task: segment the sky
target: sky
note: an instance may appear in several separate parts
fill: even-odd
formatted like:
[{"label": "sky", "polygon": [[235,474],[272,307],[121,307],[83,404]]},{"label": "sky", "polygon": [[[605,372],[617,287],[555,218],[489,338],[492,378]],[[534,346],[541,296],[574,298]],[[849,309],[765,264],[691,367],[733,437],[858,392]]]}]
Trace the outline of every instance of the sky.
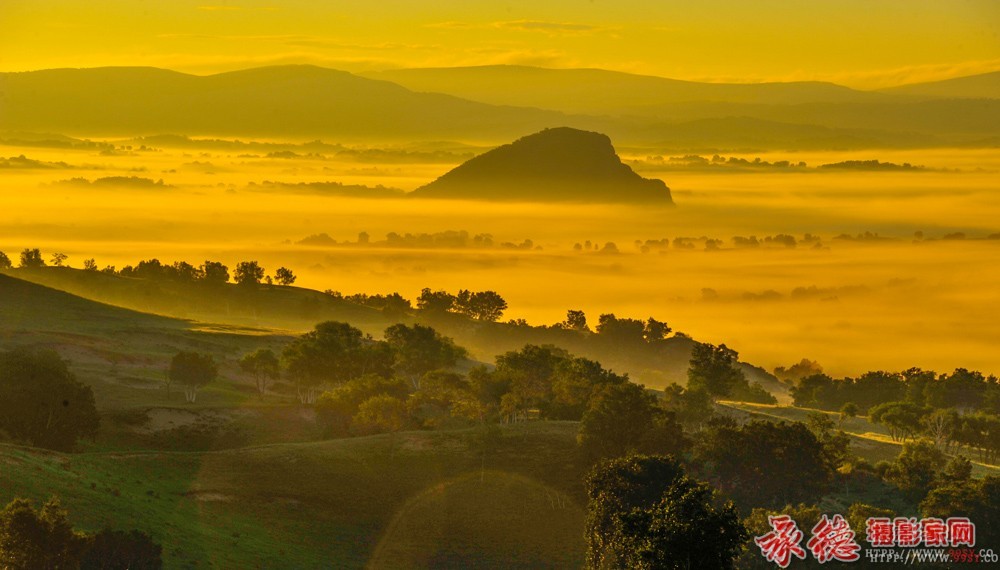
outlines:
[{"label": "sky", "polygon": [[24,71],[59,67],[152,66],[202,74],[274,64],[305,63],[357,72],[408,67],[441,67],[499,64],[519,64],[558,68],[593,67],[690,80],[739,82],[821,80],[870,89],[1000,70],[1000,3],[995,0],[755,0],[707,0],[700,2],[665,0],[515,0],[493,1],[455,0],[379,0],[372,2],[319,0],[0,0],[0,71]]}]

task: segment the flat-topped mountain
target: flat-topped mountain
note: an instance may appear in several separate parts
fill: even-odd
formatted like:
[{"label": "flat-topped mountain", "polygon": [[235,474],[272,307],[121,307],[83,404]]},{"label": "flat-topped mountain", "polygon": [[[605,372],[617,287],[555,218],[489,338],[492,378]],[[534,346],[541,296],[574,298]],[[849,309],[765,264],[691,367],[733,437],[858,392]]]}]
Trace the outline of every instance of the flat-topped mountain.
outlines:
[{"label": "flat-topped mountain", "polygon": [[413,191],[412,196],[430,198],[530,201],[604,202],[641,202],[672,204],[670,189],[659,179],[644,179],[620,160],[608,136],[600,133],[561,127],[547,129],[502,146],[471,159],[432,182]]}]

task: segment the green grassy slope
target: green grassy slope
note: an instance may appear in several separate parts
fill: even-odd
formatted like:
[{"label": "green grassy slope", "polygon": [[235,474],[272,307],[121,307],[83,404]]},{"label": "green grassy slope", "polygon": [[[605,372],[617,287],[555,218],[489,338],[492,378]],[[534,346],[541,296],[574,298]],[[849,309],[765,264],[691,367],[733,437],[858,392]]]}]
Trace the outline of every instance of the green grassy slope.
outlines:
[{"label": "green grassy slope", "polygon": [[[166,567],[277,568],[363,568],[375,553],[388,566],[416,567],[450,561],[465,567],[509,568],[512,552],[527,566],[542,559],[579,567],[583,557],[582,494],[583,467],[576,455],[576,423],[547,422],[503,428],[501,440],[484,455],[477,429],[454,432],[414,432],[323,442],[266,446],[212,453],[91,453],[67,455],[0,445],[0,501],[23,495],[39,501],[58,494],[79,528],[96,529],[103,525],[147,530],[163,545]],[[424,539],[439,541],[429,552]]]},{"label": "green grassy slope", "polygon": [[[227,325],[207,325],[108,305],[0,273],[0,350],[21,346],[53,349],[71,363],[71,369],[80,380],[92,387],[99,407],[103,410],[180,404],[184,400],[178,390],[168,395],[162,388],[170,358],[179,350],[194,350],[212,354],[220,365],[220,380],[208,387],[200,397],[198,406],[230,406],[254,403],[249,381],[238,369],[237,361],[245,353],[262,346],[276,347],[288,339],[280,331]],[[53,268],[41,274],[74,276],[73,270]]]}]

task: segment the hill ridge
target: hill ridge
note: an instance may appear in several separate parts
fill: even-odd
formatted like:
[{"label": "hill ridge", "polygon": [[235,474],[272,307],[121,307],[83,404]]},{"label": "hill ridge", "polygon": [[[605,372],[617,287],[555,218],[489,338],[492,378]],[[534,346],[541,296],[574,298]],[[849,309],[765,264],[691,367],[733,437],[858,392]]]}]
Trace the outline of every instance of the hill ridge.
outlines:
[{"label": "hill ridge", "polygon": [[643,178],[621,161],[607,135],[568,127],[554,127],[525,136],[470,159],[432,182],[413,191],[411,197],[533,201],[608,202],[643,202],[673,204],[669,188],[660,180]]}]

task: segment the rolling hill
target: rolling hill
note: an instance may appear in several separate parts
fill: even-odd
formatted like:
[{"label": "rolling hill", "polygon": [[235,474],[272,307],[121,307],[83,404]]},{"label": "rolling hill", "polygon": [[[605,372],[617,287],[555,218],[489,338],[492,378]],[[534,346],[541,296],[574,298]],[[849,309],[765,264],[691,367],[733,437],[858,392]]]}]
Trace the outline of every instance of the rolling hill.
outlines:
[{"label": "rolling hill", "polygon": [[639,202],[664,205],[672,204],[670,191],[662,181],[642,178],[620,160],[607,135],[564,127],[549,129],[529,135],[473,158],[428,184],[413,191],[410,195],[415,197],[484,200],[548,202]]},{"label": "rolling hill", "polygon": [[888,94],[940,98],[969,98],[1000,99],[1000,70],[995,72],[931,82],[909,84],[882,90]]},{"label": "rolling hill", "polygon": [[189,328],[190,323],[177,319],[139,312],[86,299],[58,290],[0,273],[0,335],[10,335],[16,331],[51,331],[94,332],[101,333],[118,329],[160,328],[178,330]]},{"label": "rolling hill", "polygon": [[537,422],[505,428],[495,446],[485,455],[477,429],[443,432],[410,432],[319,442],[259,446],[215,452],[136,451],[66,454],[0,444],[0,505],[19,495],[39,502],[58,495],[76,528],[95,531],[103,527],[143,529],[164,545],[164,568],[366,568],[374,557],[384,567],[451,567],[508,568],[512,560],[533,567],[541,560],[554,567],[581,567],[583,560],[583,476],[587,467],[577,458],[576,422]]}]

